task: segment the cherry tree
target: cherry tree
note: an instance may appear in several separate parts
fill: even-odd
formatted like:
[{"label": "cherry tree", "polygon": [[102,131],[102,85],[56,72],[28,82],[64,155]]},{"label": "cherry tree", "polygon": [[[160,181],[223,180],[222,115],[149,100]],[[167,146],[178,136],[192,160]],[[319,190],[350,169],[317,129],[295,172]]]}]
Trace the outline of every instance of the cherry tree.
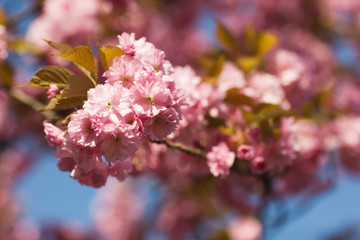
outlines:
[{"label": "cherry tree", "polygon": [[[54,164],[80,184],[99,189],[94,204],[95,230],[83,233],[57,227],[41,233],[63,239],[171,239],[253,240],[265,238],[270,230],[286,223],[285,203],[295,198],[307,201],[335,186],[340,170],[353,174],[360,174],[360,96],[359,73],[354,62],[342,60],[338,45],[350,46],[359,52],[360,5],[358,1],[308,0],[210,0],[175,1],[154,0],[46,0],[33,2],[22,12],[10,16],[2,9],[0,16],[0,177],[0,235],[12,239],[39,239],[41,234],[32,223],[21,218],[13,192],[13,184],[47,145],[55,149]],[[145,196],[141,189],[155,182],[155,191]],[[17,26],[24,22],[29,23],[26,31],[19,33]],[[277,215],[268,213],[272,206],[278,207]],[[30,147],[21,147],[25,141]]]}]

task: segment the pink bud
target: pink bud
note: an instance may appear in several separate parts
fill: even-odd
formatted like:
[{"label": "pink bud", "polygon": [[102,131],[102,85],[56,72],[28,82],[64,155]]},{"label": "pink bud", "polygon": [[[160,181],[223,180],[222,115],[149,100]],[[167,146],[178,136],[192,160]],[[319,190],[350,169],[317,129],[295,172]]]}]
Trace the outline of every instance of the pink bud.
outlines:
[{"label": "pink bud", "polygon": [[251,162],[251,169],[253,173],[257,174],[261,174],[265,172],[266,168],[266,164],[265,160],[262,156],[258,156],[254,158]]},{"label": "pink bud", "polygon": [[261,139],[261,133],[259,128],[249,128],[251,129],[247,129],[246,134],[246,136],[248,139],[249,140],[253,142],[253,141],[257,141]]},{"label": "pink bud", "polygon": [[237,157],[241,159],[250,160],[254,157],[255,152],[254,151],[254,147],[249,145],[240,145],[237,150]]},{"label": "pink bud", "polygon": [[55,84],[50,84],[48,89],[47,92],[47,96],[48,98],[52,98],[56,96],[60,91],[59,87]]}]

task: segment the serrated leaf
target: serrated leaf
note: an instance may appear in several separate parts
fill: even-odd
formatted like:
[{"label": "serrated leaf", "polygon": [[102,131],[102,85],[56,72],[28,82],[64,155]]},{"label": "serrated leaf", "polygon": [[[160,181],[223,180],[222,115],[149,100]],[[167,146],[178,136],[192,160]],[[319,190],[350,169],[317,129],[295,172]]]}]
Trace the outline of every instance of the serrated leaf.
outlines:
[{"label": "serrated leaf", "polygon": [[54,65],[50,65],[44,67],[37,72],[35,74],[29,83],[25,84],[28,85],[32,85],[36,87],[42,88],[46,88],[51,84],[55,84],[60,87],[62,88],[66,87],[68,81],[70,77],[74,75],[74,73],[66,68],[64,67]]},{"label": "serrated leaf", "polygon": [[116,46],[103,46],[100,48],[99,46],[98,48],[100,59],[103,66],[106,72],[108,70],[110,65],[111,65],[112,60],[116,57],[120,57],[124,54],[123,50]]},{"label": "serrated leaf", "polygon": [[277,45],[278,41],[278,40],[277,36],[269,32],[263,32],[258,36],[257,45],[257,54],[261,56],[265,55],[266,54],[270,51]]},{"label": "serrated leaf", "polygon": [[52,47],[57,50],[61,53],[63,53],[71,51],[72,47],[69,45],[65,43],[55,42],[44,39],[42,39],[46,42]]},{"label": "serrated leaf", "polygon": [[54,98],[50,100],[50,101],[42,110],[42,111],[55,110],[62,110],[69,109],[73,108],[77,106],[81,106],[86,99],[85,99],[82,97],[75,97],[71,98],[59,99]]},{"label": "serrated leaf", "polygon": [[220,41],[227,49],[231,51],[235,51],[238,50],[238,45],[237,41],[232,35],[229,31],[223,24],[218,21],[216,23],[216,32],[217,36]]},{"label": "serrated leaf", "polygon": [[84,76],[78,75],[73,75],[68,81],[68,83],[65,89],[61,92],[60,99],[78,97],[83,97],[87,98],[87,91],[91,88],[93,88],[93,84],[86,78]]},{"label": "serrated leaf", "polygon": [[68,60],[72,62],[88,77],[92,80],[95,86],[96,84],[96,80],[92,76],[96,76],[95,71],[95,63],[94,59],[95,59],[89,46],[79,46],[67,52],[60,54],[53,54],[55,55]]},{"label": "serrated leaf", "polygon": [[87,100],[87,91],[94,86],[86,77],[79,75],[73,75],[68,81],[66,88],[64,88],[60,95],[56,98],[51,99],[47,106],[42,111],[51,110],[62,110],[72,108],[83,105],[83,102]]},{"label": "serrated leaf", "polygon": [[8,45],[10,49],[18,53],[19,54],[24,54],[28,53],[32,54],[37,55],[41,53],[41,51],[37,46],[37,45],[27,41],[23,38],[15,38],[8,42]]},{"label": "serrated leaf", "polygon": [[227,91],[226,96],[224,100],[226,102],[234,105],[241,106],[246,105],[250,106],[254,106],[255,104],[254,100],[251,98],[243,94],[239,93],[239,89],[237,88],[232,88]]},{"label": "serrated leaf", "polygon": [[246,73],[248,73],[258,66],[261,60],[259,57],[251,56],[243,56],[245,57],[240,57],[237,59],[237,63],[240,68]]},{"label": "serrated leaf", "polygon": [[7,61],[4,61],[0,63],[0,81],[7,87],[12,87],[13,83],[13,78],[14,72],[11,66]]}]

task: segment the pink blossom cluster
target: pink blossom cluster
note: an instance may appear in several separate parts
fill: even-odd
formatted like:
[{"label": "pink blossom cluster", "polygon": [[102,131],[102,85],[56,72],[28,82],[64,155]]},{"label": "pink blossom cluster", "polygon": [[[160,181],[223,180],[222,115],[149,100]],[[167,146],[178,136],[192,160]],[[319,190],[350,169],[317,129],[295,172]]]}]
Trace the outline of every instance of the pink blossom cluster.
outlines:
[{"label": "pink blossom cluster", "polygon": [[141,234],[141,224],[142,216],[144,213],[144,203],[136,193],[136,190],[128,182],[123,182],[111,181],[100,191],[92,202],[91,207],[92,214],[95,221],[96,229],[100,239],[114,240],[119,236],[125,240],[138,239]]},{"label": "pink blossom cluster", "polygon": [[[123,31],[136,33],[138,35],[146,36],[148,40],[155,44],[166,52],[168,59],[178,64],[187,64],[189,59],[193,59],[206,51],[210,47],[209,44],[208,36],[204,30],[200,28],[196,15],[203,10],[204,5],[202,0],[186,0],[186,4],[184,1],[160,2],[158,6],[164,5],[163,8],[167,10],[162,12],[160,8],[149,9],[141,0],[125,1],[113,0],[108,2],[109,8],[109,13],[103,17],[109,25],[107,30],[116,32]],[[122,14],[115,14],[120,12]]]},{"label": "pink blossom cluster", "polygon": [[106,81],[89,90],[87,94],[87,100],[81,109],[72,114],[65,133],[50,123],[44,122],[46,137],[50,145],[57,146],[56,156],[59,160],[59,168],[64,171],[71,171],[71,176],[78,179],[81,183],[98,187],[104,184],[108,175],[116,177],[122,181],[133,169],[132,156],[144,141],[159,141],[165,138],[175,130],[181,118],[181,108],[185,103],[185,96],[183,92],[176,88],[174,80],[171,76],[172,66],[168,61],[164,60],[165,54],[150,43],[146,42],[144,38],[135,41],[134,34],[123,33],[119,38],[119,47],[124,50],[125,55],[115,58],[109,68],[104,74]]},{"label": "pink blossom cluster", "polygon": [[85,5],[84,2],[80,0],[45,0],[42,14],[31,23],[26,36],[27,40],[36,44],[48,52],[51,49],[43,39],[58,42],[70,42],[77,43],[85,41],[89,37],[93,38],[100,32],[100,26],[97,17],[101,9],[101,0],[88,0]]}]

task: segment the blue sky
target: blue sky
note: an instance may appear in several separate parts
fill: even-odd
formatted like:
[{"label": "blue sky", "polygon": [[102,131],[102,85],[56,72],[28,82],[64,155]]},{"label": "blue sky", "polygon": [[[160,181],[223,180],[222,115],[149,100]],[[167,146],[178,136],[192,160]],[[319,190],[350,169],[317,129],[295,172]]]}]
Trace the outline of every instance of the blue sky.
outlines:
[{"label": "blue sky", "polygon": [[[92,223],[89,211],[89,204],[95,194],[98,190],[81,185],[70,177],[68,172],[60,172],[57,168],[56,164],[57,160],[49,153],[35,165],[29,173],[19,182],[18,186],[19,196],[23,204],[25,215],[40,224],[56,222],[78,222],[86,227],[90,227]],[[360,179],[351,177],[342,178],[335,188],[319,197],[310,208],[306,209],[307,212],[281,227],[281,228],[273,232],[267,239],[285,240],[295,239],[304,240],[302,239],[313,240],[322,239],[322,237],[352,225],[360,226]]]}]

